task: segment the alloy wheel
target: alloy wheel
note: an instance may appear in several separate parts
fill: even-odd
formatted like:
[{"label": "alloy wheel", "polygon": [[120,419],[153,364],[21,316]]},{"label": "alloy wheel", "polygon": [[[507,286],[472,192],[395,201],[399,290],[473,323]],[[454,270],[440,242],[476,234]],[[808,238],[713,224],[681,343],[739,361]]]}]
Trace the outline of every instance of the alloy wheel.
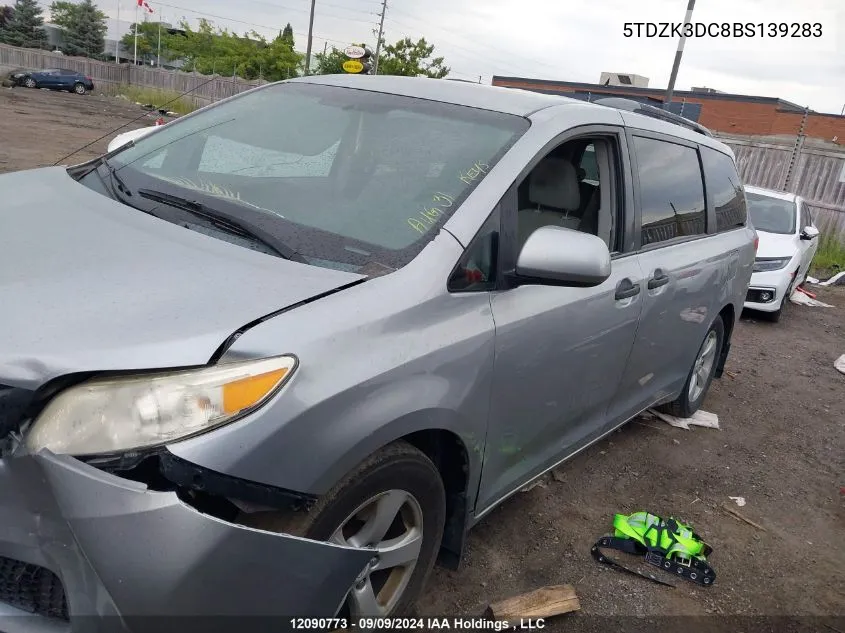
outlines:
[{"label": "alloy wheel", "polygon": [[371,549],[373,555],[368,565],[359,575],[347,595],[345,604],[351,617],[379,617],[388,615],[400,600],[410,580],[419,557],[423,541],[423,515],[419,502],[409,492],[393,489],[379,494],[367,500],[348,516],[328,541],[344,546]]},{"label": "alloy wheel", "polygon": [[694,365],[693,372],[689,386],[688,394],[690,402],[696,402],[703,392],[706,386],[716,359],[718,336],[715,330],[711,330],[708,334]]}]

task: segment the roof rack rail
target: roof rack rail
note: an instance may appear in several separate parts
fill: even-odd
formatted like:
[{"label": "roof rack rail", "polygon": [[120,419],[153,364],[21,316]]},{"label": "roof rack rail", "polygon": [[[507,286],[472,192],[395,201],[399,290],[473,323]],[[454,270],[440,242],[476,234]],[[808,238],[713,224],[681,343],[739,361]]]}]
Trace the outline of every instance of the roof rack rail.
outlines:
[{"label": "roof rack rail", "polygon": [[713,136],[710,130],[703,126],[686,118],[667,111],[660,108],[629,99],[614,97],[598,99],[592,103],[632,112],[678,125],[694,131],[709,137]]}]

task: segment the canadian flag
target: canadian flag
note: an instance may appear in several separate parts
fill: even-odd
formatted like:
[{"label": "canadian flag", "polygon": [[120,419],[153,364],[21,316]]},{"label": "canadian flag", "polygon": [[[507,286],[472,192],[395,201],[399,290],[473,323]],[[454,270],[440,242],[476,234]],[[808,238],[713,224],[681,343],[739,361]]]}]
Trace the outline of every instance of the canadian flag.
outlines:
[{"label": "canadian flag", "polygon": [[154,13],[153,9],[150,6],[146,0],[137,0],[137,6],[144,9],[148,12],[150,13]]}]

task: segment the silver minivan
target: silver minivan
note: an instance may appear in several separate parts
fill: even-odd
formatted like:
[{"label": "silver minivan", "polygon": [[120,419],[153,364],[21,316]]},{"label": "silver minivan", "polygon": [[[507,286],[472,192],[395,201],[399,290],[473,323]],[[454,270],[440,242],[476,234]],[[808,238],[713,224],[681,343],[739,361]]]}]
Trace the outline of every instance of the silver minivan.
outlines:
[{"label": "silver minivan", "polygon": [[756,234],[746,221],[746,200],[731,151],[698,125],[639,104],[600,105],[530,92],[419,78],[320,76],[267,85],[195,112],[88,163],[0,175],[0,579],[0,614],[6,631],[85,631],[106,616],[122,631],[161,630],[168,618],[251,614],[237,630],[265,618],[366,617],[408,613],[435,561],[456,567],[469,529],[508,496],[651,406],[690,417],[723,369],[754,264]]}]

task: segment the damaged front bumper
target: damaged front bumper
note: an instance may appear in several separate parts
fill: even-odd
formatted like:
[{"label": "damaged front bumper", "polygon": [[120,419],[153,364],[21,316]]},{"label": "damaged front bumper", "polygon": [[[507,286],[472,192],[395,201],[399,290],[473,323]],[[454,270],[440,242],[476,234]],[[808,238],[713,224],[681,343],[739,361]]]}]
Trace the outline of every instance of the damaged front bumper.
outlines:
[{"label": "damaged front bumper", "polygon": [[203,514],[182,502],[175,493],[151,491],[146,485],[114,476],[72,458],[43,451],[36,456],[0,457],[0,631],[7,633],[122,631],[131,633],[193,630],[218,631],[286,630],[292,617],[333,617],[350,587],[371,558],[370,552],[246,527]]}]

